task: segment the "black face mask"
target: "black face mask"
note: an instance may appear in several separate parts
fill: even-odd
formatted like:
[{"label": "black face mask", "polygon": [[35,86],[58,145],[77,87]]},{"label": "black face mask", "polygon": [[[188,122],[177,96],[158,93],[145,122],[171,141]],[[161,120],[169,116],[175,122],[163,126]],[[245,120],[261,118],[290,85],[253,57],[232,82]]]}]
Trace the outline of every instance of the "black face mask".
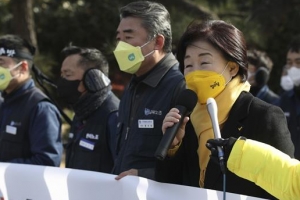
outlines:
[{"label": "black face mask", "polygon": [[67,103],[71,105],[74,105],[79,99],[81,95],[81,92],[78,91],[78,87],[81,81],[79,80],[74,80],[70,81],[64,78],[60,78],[60,79],[57,84],[57,91],[60,98],[61,98]]}]

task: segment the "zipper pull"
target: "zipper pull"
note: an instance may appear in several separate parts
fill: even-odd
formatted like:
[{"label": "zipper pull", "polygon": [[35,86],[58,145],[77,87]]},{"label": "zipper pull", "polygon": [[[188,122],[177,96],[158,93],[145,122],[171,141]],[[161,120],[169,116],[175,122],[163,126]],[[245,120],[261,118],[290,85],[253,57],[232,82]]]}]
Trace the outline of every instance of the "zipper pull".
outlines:
[{"label": "zipper pull", "polygon": [[128,126],[126,129],[125,139],[126,141],[128,136],[129,130],[130,128]]}]

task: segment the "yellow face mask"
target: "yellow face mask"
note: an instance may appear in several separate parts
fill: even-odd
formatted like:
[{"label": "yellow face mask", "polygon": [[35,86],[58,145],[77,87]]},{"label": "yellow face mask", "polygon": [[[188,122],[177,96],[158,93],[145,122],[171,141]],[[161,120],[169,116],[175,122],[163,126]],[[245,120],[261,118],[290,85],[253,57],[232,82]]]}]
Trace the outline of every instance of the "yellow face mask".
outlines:
[{"label": "yellow face mask", "polygon": [[[214,98],[220,94],[225,88],[226,85],[224,76],[222,75],[224,71],[220,74],[216,73],[217,72],[209,71],[197,70],[190,73],[185,76],[187,87],[188,88],[194,91],[197,95],[198,96],[198,100],[201,104],[205,104],[208,98]],[[227,65],[226,66],[224,70],[226,69]]]},{"label": "yellow face mask", "polygon": [[115,56],[119,66],[120,70],[128,73],[132,74],[136,73],[139,69],[141,65],[141,63],[145,60],[143,59],[155,51],[153,51],[151,52],[144,57],[142,53],[141,48],[148,44],[151,41],[149,41],[140,47],[138,46],[136,47],[122,41],[120,41],[117,46],[113,53],[114,53]]},{"label": "yellow face mask", "polygon": [[13,78],[10,71],[16,68],[22,64],[22,62],[21,62],[19,63],[12,68],[11,69],[2,67],[0,65],[0,91],[4,91],[8,86],[10,82],[14,77]]}]

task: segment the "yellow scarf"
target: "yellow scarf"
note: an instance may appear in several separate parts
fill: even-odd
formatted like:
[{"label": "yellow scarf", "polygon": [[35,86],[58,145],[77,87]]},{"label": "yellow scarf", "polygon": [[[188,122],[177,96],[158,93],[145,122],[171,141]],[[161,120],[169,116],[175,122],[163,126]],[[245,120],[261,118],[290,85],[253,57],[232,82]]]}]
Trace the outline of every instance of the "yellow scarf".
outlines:
[{"label": "yellow scarf", "polygon": [[[209,159],[210,151],[206,147],[206,143],[208,139],[214,138],[214,133],[213,133],[211,120],[205,104],[196,103],[197,104],[193,111],[191,115],[191,121],[198,137],[198,144],[199,142],[198,152],[200,171],[200,187],[204,187],[205,172]],[[240,82],[241,78],[238,76],[233,79],[228,83],[223,91],[215,98],[218,108],[218,121],[221,128],[225,122],[232,107],[236,100],[239,96],[242,91],[250,91],[250,85],[248,82],[242,83]]]}]

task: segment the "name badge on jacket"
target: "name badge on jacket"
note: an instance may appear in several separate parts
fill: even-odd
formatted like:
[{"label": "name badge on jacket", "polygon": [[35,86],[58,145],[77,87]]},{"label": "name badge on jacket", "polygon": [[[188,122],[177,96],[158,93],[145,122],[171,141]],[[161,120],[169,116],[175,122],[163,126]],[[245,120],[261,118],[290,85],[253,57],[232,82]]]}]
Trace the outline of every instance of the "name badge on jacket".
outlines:
[{"label": "name badge on jacket", "polygon": [[290,112],[284,112],[284,114],[286,117],[290,117]]},{"label": "name badge on jacket", "polygon": [[87,149],[92,150],[94,149],[95,143],[88,140],[82,138],[79,143],[80,146]]},{"label": "name badge on jacket", "polygon": [[141,128],[154,128],[154,121],[152,120],[144,120],[140,119],[139,121],[138,119],[138,127]]},{"label": "name badge on jacket", "polygon": [[13,126],[7,125],[6,126],[6,132],[13,135],[16,135],[17,131],[17,128]]}]

